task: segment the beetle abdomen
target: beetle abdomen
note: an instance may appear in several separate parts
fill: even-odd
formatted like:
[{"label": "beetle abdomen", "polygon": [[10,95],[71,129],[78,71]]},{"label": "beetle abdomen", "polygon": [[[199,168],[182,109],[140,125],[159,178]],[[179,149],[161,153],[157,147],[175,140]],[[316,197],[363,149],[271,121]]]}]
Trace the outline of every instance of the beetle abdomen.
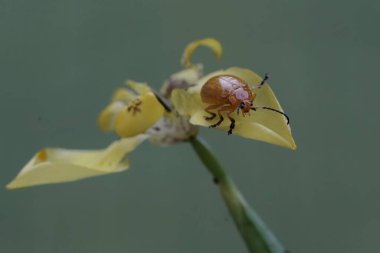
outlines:
[{"label": "beetle abdomen", "polygon": [[220,86],[219,81],[217,77],[212,77],[214,78],[209,79],[203,86],[201,90],[201,97],[202,101],[206,103],[217,104],[221,99],[222,101],[225,99],[222,99],[223,91],[222,87]]},{"label": "beetle abdomen", "polygon": [[[201,98],[203,102],[211,104],[225,104],[232,103],[229,101],[231,96],[235,97],[236,103],[240,104],[241,101],[246,100],[250,100],[252,97],[252,93],[247,83],[243,80],[238,77],[230,75],[218,75],[220,76],[215,76],[209,79],[203,86],[201,90]],[[234,107],[236,106],[234,102]]]}]

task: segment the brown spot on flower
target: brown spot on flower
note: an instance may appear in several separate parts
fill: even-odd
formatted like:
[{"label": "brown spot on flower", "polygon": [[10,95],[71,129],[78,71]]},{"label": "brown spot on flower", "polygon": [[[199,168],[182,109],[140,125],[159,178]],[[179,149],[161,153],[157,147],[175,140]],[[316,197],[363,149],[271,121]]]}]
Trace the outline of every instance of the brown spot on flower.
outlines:
[{"label": "brown spot on flower", "polygon": [[48,156],[46,149],[44,149],[40,150],[37,154],[37,160],[41,161],[42,162],[47,160]]},{"label": "brown spot on flower", "polygon": [[140,106],[142,103],[142,101],[138,98],[132,101],[131,102],[129,106],[128,104],[127,110],[128,112],[132,112],[133,115],[137,114],[135,113],[140,113],[141,111]]}]

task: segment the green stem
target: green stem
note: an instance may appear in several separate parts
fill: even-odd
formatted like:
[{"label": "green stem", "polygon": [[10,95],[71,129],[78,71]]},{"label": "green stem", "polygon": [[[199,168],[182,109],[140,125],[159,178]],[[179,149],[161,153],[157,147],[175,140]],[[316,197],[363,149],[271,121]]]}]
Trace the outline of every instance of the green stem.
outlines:
[{"label": "green stem", "polygon": [[193,137],[190,142],[195,151],[208,170],[212,175],[219,188],[231,215],[250,253],[286,253],[288,252],[276,238],[254,210],[253,208],[249,206],[240,192],[234,183],[224,171],[220,163],[215,157],[204,141],[196,137]]}]

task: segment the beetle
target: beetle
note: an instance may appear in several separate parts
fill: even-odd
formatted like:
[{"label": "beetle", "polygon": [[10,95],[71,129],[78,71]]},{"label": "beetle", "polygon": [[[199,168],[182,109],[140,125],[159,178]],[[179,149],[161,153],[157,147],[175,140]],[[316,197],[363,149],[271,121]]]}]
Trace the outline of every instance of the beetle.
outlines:
[{"label": "beetle", "polygon": [[[211,78],[202,86],[200,94],[202,102],[209,105],[204,110],[211,115],[209,116],[205,116],[206,121],[212,121],[218,114],[219,119],[216,123],[209,126],[213,128],[218,126],[223,122],[224,118],[221,113],[225,112],[230,121],[230,126],[228,131],[228,135],[232,134],[232,132],[235,126],[235,119],[230,116],[235,111],[237,111],[238,116],[241,109],[243,116],[249,114],[250,110],[256,111],[258,109],[264,109],[276,112],[284,116],[287,120],[287,124],[289,124],[289,118],[285,113],[273,108],[262,106],[255,106],[252,104],[257,94],[252,90],[261,88],[270,77],[266,74],[262,81],[252,89],[249,86],[246,81],[236,76],[223,74],[225,75],[218,75]],[[217,113],[214,112],[216,109]]]}]

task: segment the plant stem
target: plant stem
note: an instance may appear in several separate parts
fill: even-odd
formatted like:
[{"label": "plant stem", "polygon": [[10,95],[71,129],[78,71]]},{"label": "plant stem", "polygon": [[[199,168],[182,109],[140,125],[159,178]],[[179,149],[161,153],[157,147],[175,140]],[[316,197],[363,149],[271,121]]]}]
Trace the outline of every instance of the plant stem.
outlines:
[{"label": "plant stem", "polygon": [[254,209],[248,205],[244,198],[234,183],[224,171],[221,165],[205,142],[197,137],[193,137],[190,142],[195,151],[200,159],[214,178],[214,182],[218,185],[224,200],[235,223],[250,253],[288,253],[288,252],[264,223]]}]

